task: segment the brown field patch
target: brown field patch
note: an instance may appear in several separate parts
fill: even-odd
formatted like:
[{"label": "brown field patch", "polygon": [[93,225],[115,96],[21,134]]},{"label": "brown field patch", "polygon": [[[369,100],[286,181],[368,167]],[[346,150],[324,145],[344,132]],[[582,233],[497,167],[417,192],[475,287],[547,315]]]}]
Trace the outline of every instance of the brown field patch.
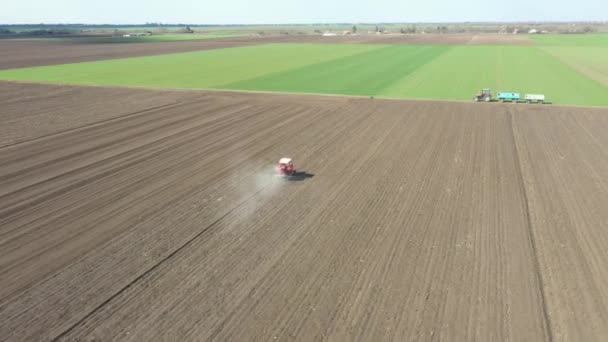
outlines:
[{"label": "brown field patch", "polygon": [[[181,341],[222,340],[399,340],[501,341],[600,340],[607,338],[608,276],[606,251],[608,208],[607,110],[577,109],[562,107],[420,101],[396,101],[361,98],[184,91],[162,91],[0,83],[0,119],[4,130],[21,132],[3,140],[0,161],[0,341],[62,340]],[[272,166],[280,156],[293,156],[298,169],[315,176],[290,182],[274,178]]]}]

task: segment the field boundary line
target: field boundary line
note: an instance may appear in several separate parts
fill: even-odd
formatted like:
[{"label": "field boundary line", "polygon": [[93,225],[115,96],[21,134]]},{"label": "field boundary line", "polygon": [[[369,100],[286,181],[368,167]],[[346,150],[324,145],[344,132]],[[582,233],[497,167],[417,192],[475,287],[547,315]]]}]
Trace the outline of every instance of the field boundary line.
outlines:
[{"label": "field boundary line", "polygon": [[75,328],[84,322],[105,306],[129,289],[138,283],[147,276],[171,259],[190,246],[205,233],[219,223],[225,218],[240,208],[268,187],[268,185],[258,190],[231,209],[197,233],[195,235],[173,251],[134,279],[129,282],[115,293],[110,296],[65,330],[50,340],[52,342],[56,342],[63,338]]},{"label": "field boundary line", "polygon": [[547,301],[545,291],[545,283],[543,275],[541,271],[539,256],[536,239],[533,228],[529,205],[529,200],[525,183],[519,149],[515,137],[515,132],[513,124],[513,114],[511,109],[508,109],[507,112],[509,124],[510,136],[513,145],[512,149],[515,157],[515,166],[517,175],[517,179],[524,201],[524,207],[527,229],[528,237],[533,255],[533,265],[535,272],[535,276],[542,306],[541,307],[542,314],[546,327],[548,342],[554,342],[552,323],[548,311]]},{"label": "field boundary line", "polygon": [[[92,88],[119,89],[142,90],[165,92],[200,93],[225,93],[248,94],[259,94],[289,96],[290,95],[331,98],[356,99],[372,99],[386,101],[420,101],[433,102],[456,103],[474,103],[470,100],[422,98],[405,98],[376,95],[354,95],[325,93],[274,91],[252,90],[227,89],[219,88],[172,88],[145,86],[87,84],[63,82],[64,83],[39,81],[7,80],[0,79],[0,82],[23,84],[32,84],[62,86],[87,87]],[[546,103],[540,108],[579,108],[602,109],[607,109],[608,106],[576,105],[570,104],[565,104]],[[511,103],[476,103],[477,106],[489,105],[498,106],[511,106]],[[520,103],[524,107],[526,104]],[[534,104],[529,106],[533,108]]]}]

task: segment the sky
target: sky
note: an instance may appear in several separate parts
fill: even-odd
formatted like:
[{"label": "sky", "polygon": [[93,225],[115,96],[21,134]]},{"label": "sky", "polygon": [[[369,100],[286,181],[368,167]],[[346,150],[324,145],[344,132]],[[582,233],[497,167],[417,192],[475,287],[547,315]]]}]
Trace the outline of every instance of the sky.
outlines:
[{"label": "sky", "polygon": [[342,23],[409,22],[455,22],[480,21],[608,21],[608,0],[515,0],[503,1],[481,0],[365,0],[310,0],[304,1],[282,0],[133,0],[110,0],[92,1],[70,0],[30,0],[24,1],[0,0],[0,24],[75,23],[100,24],[141,24],[147,22],[203,24],[229,24]]}]

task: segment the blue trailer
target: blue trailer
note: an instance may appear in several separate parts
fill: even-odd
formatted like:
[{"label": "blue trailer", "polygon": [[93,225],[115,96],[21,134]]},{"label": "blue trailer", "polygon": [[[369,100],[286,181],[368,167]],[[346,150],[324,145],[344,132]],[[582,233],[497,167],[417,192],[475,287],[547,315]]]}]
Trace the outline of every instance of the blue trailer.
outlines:
[{"label": "blue trailer", "polygon": [[514,103],[518,102],[520,99],[520,95],[519,93],[505,92],[499,92],[497,95],[497,99],[501,102],[510,101]]}]

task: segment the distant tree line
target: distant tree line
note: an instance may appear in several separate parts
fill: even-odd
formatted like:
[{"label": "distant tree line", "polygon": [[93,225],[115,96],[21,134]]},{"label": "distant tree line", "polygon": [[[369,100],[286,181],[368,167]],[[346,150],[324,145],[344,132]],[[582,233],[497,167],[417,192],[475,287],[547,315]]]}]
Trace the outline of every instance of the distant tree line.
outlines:
[{"label": "distant tree line", "polygon": [[409,26],[400,28],[400,33],[405,34],[414,34],[418,32],[418,29],[416,25],[411,25]]},{"label": "distant tree line", "polygon": [[276,24],[254,25],[228,24],[224,25],[163,23],[159,22],[148,22],[144,24],[124,24],[118,25],[110,24],[90,25],[78,23],[74,24],[21,24],[1,25],[0,32],[3,36],[15,35],[52,36],[59,35],[88,34],[96,29],[112,32],[113,30],[126,31],[138,28],[159,33],[173,32],[175,27],[182,28],[177,32],[192,33],[197,28],[250,28],[250,33],[256,33],[263,35],[284,34],[282,35],[314,33],[320,34],[328,30],[350,30],[354,34],[362,32],[380,33],[397,32],[404,34],[431,33],[499,33],[510,34],[547,33],[581,34],[599,32],[608,32],[608,22],[531,22],[511,23],[479,22],[445,23],[359,23],[355,25],[351,23]]}]

